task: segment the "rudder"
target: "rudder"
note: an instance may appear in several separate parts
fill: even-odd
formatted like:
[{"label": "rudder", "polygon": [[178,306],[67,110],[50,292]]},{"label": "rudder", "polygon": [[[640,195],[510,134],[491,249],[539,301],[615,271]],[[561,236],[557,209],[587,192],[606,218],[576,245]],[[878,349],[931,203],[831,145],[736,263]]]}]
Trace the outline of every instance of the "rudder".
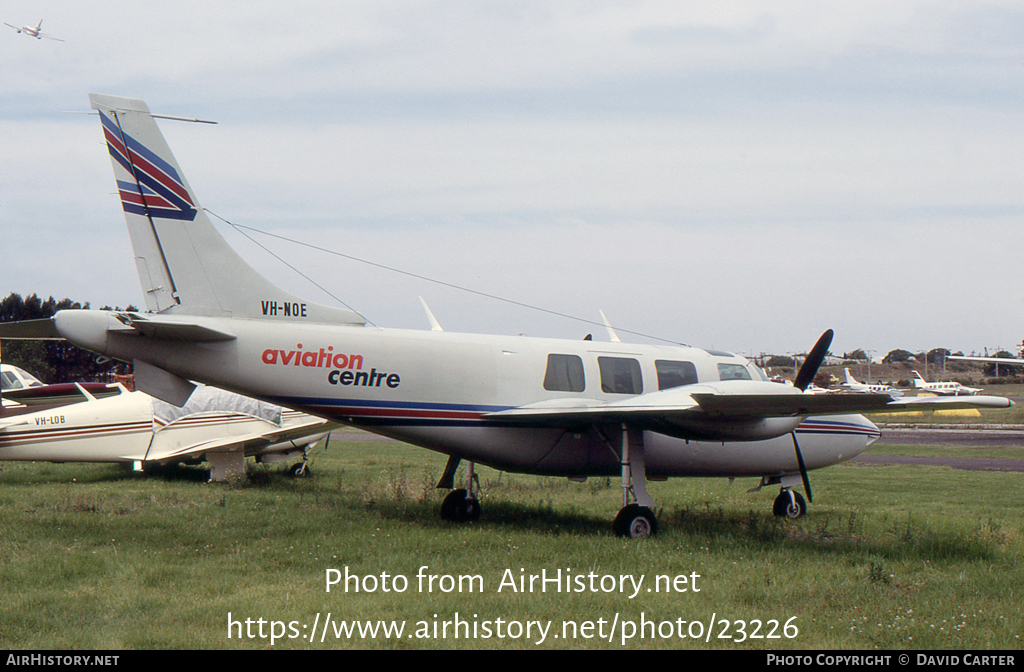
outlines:
[{"label": "rudder", "polygon": [[90,103],[100,116],[147,306],[150,311],[163,313],[271,319],[336,324],[364,324],[365,320],[352,311],[308,302],[275,286],[245,262],[216,230],[199,204],[146,104],[140,100],[90,93]]}]

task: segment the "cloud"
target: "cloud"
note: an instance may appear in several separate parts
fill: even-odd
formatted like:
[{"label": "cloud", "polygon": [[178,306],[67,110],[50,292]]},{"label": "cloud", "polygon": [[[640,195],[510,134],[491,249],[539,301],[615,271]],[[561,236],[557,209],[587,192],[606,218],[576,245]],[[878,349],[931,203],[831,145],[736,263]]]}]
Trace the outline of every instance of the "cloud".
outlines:
[{"label": "cloud", "polygon": [[[15,23],[39,20],[67,43],[47,43],[0,33],[0,87],[0,224],[16,260],[0,271],[7,286],[111,304],[141,301],[96,119],[60,114],[86,108],[88,91],[142,97],[156,112],[217,119],[217,127],[160,122],[202,205],[240,223],[329,243],[339,249],[592,319],[603,307],[617,324],[705,346],[800,349],[831,325],[842,348],[979,347],[1018,342],[1022,273],[1009,251],[1020,248],[1021,65],[1018,41],[1024,14],[1014,3],[816,3],[507,2],[461,5],[439,2],[269,3],[177,3],[153,7],[111,0],[85,5],[9,3],[3,12]],[[386,325],[420,327],[420,285],[298,255],[310,273]],[[430,305],[459,329],[572,336],[595,328],[445,292]],[[250,250],[262,269],[275,265]]]}]

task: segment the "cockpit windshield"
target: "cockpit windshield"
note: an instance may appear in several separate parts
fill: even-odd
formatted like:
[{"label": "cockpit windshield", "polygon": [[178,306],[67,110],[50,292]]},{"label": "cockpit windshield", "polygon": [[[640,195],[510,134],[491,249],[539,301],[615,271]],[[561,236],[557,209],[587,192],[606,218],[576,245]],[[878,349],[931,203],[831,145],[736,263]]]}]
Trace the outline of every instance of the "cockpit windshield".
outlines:
[{"label": "cockpit windshield", "polygon": [[3,391],[20,389],[43,386],[44,384],[36,378],[18,367],[11,365],[4,365],[0,371],[0,387]]}]

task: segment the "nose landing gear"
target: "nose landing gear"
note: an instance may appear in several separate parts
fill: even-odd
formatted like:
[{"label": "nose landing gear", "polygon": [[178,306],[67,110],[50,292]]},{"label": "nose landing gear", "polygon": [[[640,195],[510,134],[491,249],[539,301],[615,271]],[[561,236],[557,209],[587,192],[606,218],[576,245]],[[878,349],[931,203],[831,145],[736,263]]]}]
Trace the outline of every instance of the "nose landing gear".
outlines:
[{"label": "nose landing gear", "polygon": [[784,517],[792,519],[800,518],[805,515],[807,509],[807,505],[803,496],[791,488],[783,487],[780,493],[774,501],[773,508],[773,514],[777,517]]}]

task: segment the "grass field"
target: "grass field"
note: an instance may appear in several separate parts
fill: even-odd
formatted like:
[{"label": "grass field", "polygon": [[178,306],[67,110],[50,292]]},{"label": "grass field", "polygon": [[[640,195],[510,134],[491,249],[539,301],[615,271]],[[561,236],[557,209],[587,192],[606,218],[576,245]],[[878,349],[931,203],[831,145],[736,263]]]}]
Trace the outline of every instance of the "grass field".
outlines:
[{"label": "grass field", "polygon": [[[661,510],[659,536],[643,541],[618,540],[609,529],[622,497],[616,479],[592,479],[585,483],[480,470],[484,494],[482,521],[466,526],[442,522],[437,515],[440,498],[434,489],[444,457],[390,441],[333,441],[328,452],[316,454],[313,479],[293,480],[277,469],[254,468],[246,481],[207,485],[201,469],[177,469],[160,476],[136,478],[113,466],[1,463],[0,471],[0,647],[10,649],[125,648],[270,648],[271,621],[281,621],[274,648],[664,648],[727,649],[1018,648],[1024,619],[1019,606],[1024,585],[1024,474],[955,471],[942,467],[842,465],[811,474],[815,500],[807,517],[797,522],[774,519],[769,513],[777,488],[747,495],[754,482],[679,479],[650,485]],[[562,571],[645,580],[636,597],[615,592],[513,592],[508,584],[498,593],[506,569],[516,578],[523,574]],[[402,637],[349,638],[309,633],[331,618],[404,621]],[[430,576],[481,576],[474,592],[443,592],[439,577],[430,592],[418,589],[416,574],[423,565]],[[324,590],[327,569],[347,569],[377,591]],[[687,577],[686,591],[646,592],[657,576]],[[541,645],[538,629],[517,633],[512,623],[553,621]],[[405,592],[383,592],[381,573],[409,580]],[[457,612],[467,624],[465,636],[439,636]],[[623,642],[626,623],[643,619],[657,624]],[[239,638],[247,617],[256,635],[264,618],[264,638]],[[878,447],[883,450],[943,453],[944,447]],[[576,623],[576,638],[563,636],[563,620]],[[229,635],[228,612],[239,624]],[[497,618],[508,627],[499,639]],[[493,636],[483,639],[485,621]]]}]

